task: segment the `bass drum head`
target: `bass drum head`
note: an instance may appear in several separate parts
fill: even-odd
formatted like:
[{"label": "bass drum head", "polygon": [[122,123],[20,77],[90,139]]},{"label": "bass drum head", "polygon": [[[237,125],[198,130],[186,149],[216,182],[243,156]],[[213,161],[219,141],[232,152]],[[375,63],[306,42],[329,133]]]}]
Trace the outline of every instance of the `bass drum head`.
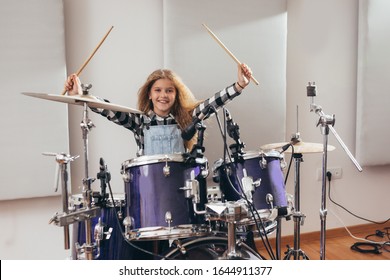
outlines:
[{"label": "bass drum head", "polygon": [[262,260],[263,258],[254,250],[244,243],[242,242],[236,245],[236,255],[229,257],[227,255],[228,243],[227,238],[221,237],[204,237],[206,238],[201,238],[189,240],[185,241],[178,246],[177,245],[169,250],[168,253],[164,254],[165,258],[163,259],[178,260],[245,260]]}]

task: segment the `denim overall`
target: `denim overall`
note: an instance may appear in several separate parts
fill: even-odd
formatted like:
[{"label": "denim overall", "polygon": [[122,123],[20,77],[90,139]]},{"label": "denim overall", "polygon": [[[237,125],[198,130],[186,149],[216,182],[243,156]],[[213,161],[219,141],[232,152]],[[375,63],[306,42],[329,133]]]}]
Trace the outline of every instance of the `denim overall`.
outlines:
[{"label": "denim overall", "polygon": [[181,136],[181,132],[176,123],[169,125],[158,125],[145,127],[143,130],[144,134],[144,155],[168,154],[181,153],[185,152],[183,140]]}]

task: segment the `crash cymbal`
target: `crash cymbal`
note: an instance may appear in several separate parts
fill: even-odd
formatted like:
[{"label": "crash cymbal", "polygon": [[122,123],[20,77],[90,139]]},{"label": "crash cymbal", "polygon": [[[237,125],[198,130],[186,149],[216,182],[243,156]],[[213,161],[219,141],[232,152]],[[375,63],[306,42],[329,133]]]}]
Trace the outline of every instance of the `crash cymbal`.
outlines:
[{"label": "crash cymbal", "polygon": [[[323,144],[319,143],[309,143],[300,141],[293,145],[294,147],[294,152],[295,154],[302,153],[319,153],[323,152]],[[263,150],[273,150],[280,149],[284,146],[288,144],[289,144],[289,142],[285,142],[283,143],[273,143],[261,146],[262,151]],[[335,146],[328,145],[327,150],[327,151],[331,151],[335,150]],[[292,153],[292,148],[290,147],[284,152],[288,153]]]},{"label": "crash cymbal", "polygon": [[86,102],[89,107],[96,108],[105,109],[115,111],[125,112],[132,113],[137,113],[142,114],[142,112],[138,110],[119,105],[107,102],[102,101],[96,97],[89,95],[76,95],[72,96],[64,95],[59,95],[42,93],[22,92],[22,94],[33,97],[43,99],[54,101],[71,104],[76,105],[82,105]]}]

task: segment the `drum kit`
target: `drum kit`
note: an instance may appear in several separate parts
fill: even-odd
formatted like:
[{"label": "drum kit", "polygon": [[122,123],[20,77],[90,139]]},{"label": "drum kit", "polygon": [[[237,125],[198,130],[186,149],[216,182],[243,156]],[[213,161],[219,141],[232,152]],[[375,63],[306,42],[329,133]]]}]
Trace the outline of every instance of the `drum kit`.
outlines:
[{"label": "drum kit", "polygon": [[[88,107],[122,112],[143,114],[141,111],[104,101],[89,94],[90,84],[82,84],[83,95],[67,96],[65,90],[59,95],[25,92],[21,93],[35,98],[83,106],[83,117],[81,124],[84,152],[85,175],[82,194],[70,195],[68,185],[68,164],[79,157],[62,153],[43,153],[55,157],[57,164],[57,186],[61,177],[62,213],[56,213],[49,222],[64,228],[64,246],[67,251],[72,247],[72,258],[91,260],[172,259],[220,259],[261,260],[266,258],[256,249],[255,238],[261,239],[271,259],[280,259],[281,218],[294,218],[294,248],[289,248],[284,259],[308,258],[300,248],[300,226],[305,216],[300,212],[299,167],[304,153],[323,153],[321,220],[321,259],[325,259],[325,228],[326,212],[325,195],[327,152],[335,149],[327,143],[329,131],[331,131],[359,170],[361,168],[333,128],[335,117],[326,115],[320,106],[315,105],[313,98],[316,94],[315,83],[307,85],[307,94],[312,100],[310,109],[321,117],[318,123],[324,136],[323,144],[301,142],[298,131],[288,143],[275,143],[262,146],[259,151],[244,151],[245,144],[240,140],[238,124],[234,123],[227,109],[223,108],[226,119],[225,132],[236,142],[228,147],[224,136],[224,157],[215,162],[213,168],[213,181],[218,185],[208,186],[206,178],[209,174],[208,160],[204,156],[203,140],[205,127],[200,119],[183,130],[182,138],[192,137],[193,130],[197,130],[198,140],[189,153],[146,156],[142,156],[122,162],[121,170],[125,191],[119,194],[113,194],[110,183],[111,176],[103,159],[100,159],[100,172],[96,175],[100,182],[101,192],[92,191],[92,183],[96,180],[89,176],[88,134],[94,125],[88,116]],[[286,181],[283,172],[285,165],[283,153],[291,153],[295,163],[294,196],[287,194],[285,189]],[[207,26],[203,25],[212,37],[238,65],[242,64],[236,57]],[[111,32],[111,27],[75,75],[80,74]],[[276,257],[268,239],[268,235],[276,231]],[[69,225],[73,225],[72,244],[70,240]],[[251,80],[258,86],[258,82],[252,75]],[[208,114],[217,113],[213,107]]]},{"label": "drum kit", "polygon": [[[88,108],[98,108],[131,113],[142,113],[137,110],[103,101],[89,94],[90,85],[83,85],[83,95],[71,96],[23,92],[27,96],[76,105],[80,105],[84,108],[81,126],[84,143],[85,176],[82,193],[71,195],[68,190],[67,164],[79,157],[65,154],[46,153],[45,155],[55,156],[62,185],[62,213],[56,213],[49,222],[64,228],[65,249],[72,249],[72,259],[130,260],[135,259],[221,259],[260,260],[267,259],[256,249],[255,240],[260,237],[264,244],[270,259],[281,259],[279,246],[276,250],[276,257],[267,236],[276,231],[277,244],[280,244],[280,220],[294,218],[294,248],[289,248],[284,259],[308,258],[300,248],[300,227],[305,216],[300,212],[299,168],[303,153],[324,153],[323,144],[301,142],[298,132],[288,143],[275,143],[262,146],[259,151],[243,151],[244,144],[239,137],[238,125],[233,122],[228,111],[224,108],[229,122],[228,133],[237,143],[230,145],[231,155],[215,162],[212,171],[213,182],[218,184],[209,187],[206,179],[209,174],[208,162],[203,153],[203,124],[198,125],[198,142],[190,153],[146,156],[138,157],[122,162],[121,173],[124,183],[124,193],[113,194],[110,183],[111,176],[103,159],[100,159],[100,172],[96,175],[100,182],[100,191],[92,191],[92,183],[96,179],[90,178],[88,170],[88,133],[94,125],[88,117]],[[283,170],[286,166],[283,153],[291,153],[295,163],[295,191],[293,196],[286,193],[285,187],[286,181]],[[73,225],[72,242],[69,237],[69,225]],[[335,150],[333,146],[327,145],[326,151]]]}]

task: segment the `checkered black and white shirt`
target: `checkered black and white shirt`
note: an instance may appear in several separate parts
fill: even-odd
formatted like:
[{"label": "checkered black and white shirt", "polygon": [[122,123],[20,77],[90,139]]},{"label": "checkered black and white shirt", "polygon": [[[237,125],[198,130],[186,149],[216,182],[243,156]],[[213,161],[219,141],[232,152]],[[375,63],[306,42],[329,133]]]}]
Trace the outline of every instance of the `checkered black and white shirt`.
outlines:
[{"label": "checkered black and white shirt", "polygon": [[[90,108],[91,110],[104,116],[109,120],[130,130],[133,132],[138,148],[138,152],[143,151],[144,145],[144,137],[143,128],[148,125],[154,126],[155,125],[164,125],[177,124],[174,116],[170,114],[164,118],[157,115],[152,111],[149,111],[148,114],[131,113],[101,109]],[[201,113],[206,114],[211,106],[217,110],[231,101],[232,99],[241,94],[241,92],[237,91],[233,84],[218,92],[198,105],[193,112],[193,116],[199,116]]]}]

